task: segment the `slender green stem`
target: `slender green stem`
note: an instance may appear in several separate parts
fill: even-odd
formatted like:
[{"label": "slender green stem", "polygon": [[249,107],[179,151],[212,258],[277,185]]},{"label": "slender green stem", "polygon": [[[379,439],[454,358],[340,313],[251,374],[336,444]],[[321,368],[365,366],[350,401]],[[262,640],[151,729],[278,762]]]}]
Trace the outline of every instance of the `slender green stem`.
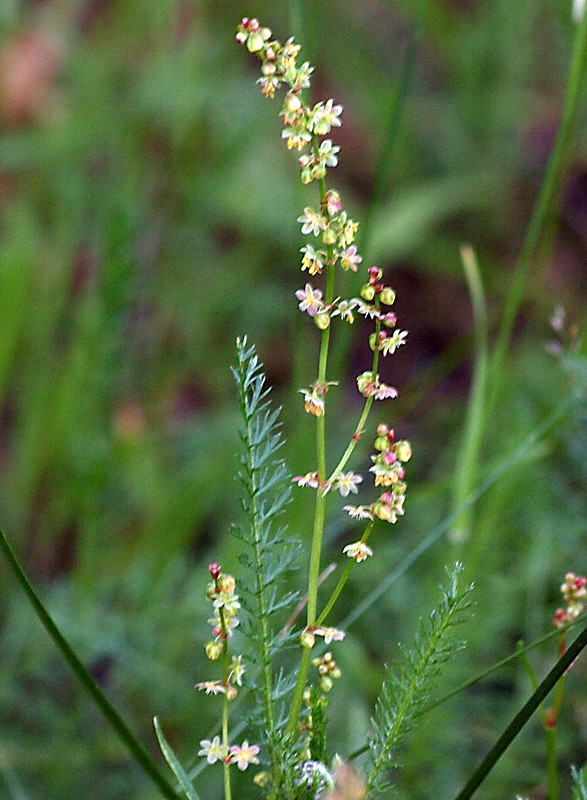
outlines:
[{"label": "slender green stem", "polygon": [[157,787],[163,796],[172,800],[179,800],[179,796],[163,774],[103,692],[78,657],[51,617],[20,565],[3,532],[0,529],[0,549],[17,580],[30,602],[38,617],[77,679],[96,705],[117,736],[144,773]]},{"label": "slender green stem", "polygon": [[585,627],[566,652],[558,661],[530,698],[513,719],[467,782],[455,800],[469,800],[483,782],[500,758],[523,728],[542,702],[558,682],[562,678],[569,667],[587,645],[587,627]]},{"label": "slender green stem", "polygon": [[[558,211],[564,181],[570,159],[572,146],[577,124],[581,96],[584,88],[583,80],[587,58],[587,14],[585,14],[576,31],[561,123],[531,220],[525,236],[515,271],[512,285],[507,297],[491,365],[491,380],[492,392],[489,407],[489,413],[494,409],[503,379],[503,366],[511,338],[516,315],[521,303],[526,279],[529,269],[539,253],[545,260],[552,247],[555,230],[552,221]],[[545,243],[544,237],[547,229],[551,240]]]},{"label": "slender green stem", "polygon": [[[337,584],[319,617],[316,622],[317,625],[322,625],[341,593],[349,577],[354,566],[357,562],[353,557],[347,565]],[[366,543],[369,537],[375,521],[371,521],[367,526],[360,541],[362,543]]]},{"label": "slender green stem", "polygon": [[[219,615],[221,626],[223,644],[222,655],[222,663],[223,685],[228,692],[230,669],[229,663],[228,642],[228,630],[224,610],[221,606],[219,610]],[[229,733],[228,729],[229,721],[229,711],[228,707],[229,701],[227,692],[224,692],[222,700],[222,743],[225,754],[229,753]],[[226,756],[223,761],[224,800],[231,800],[230,768],[230,764]]]}]

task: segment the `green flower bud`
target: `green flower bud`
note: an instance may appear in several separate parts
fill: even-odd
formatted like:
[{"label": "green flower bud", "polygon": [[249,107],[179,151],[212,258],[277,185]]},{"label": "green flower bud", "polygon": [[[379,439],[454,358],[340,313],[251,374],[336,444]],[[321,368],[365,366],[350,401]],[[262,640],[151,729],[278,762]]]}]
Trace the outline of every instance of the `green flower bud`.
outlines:
[{"label": "green flower bud", "polygon": [[392,509],[390,505],[378,501],[372,505],[372,510],[373,514],[378,518],[384,521],[390,521],[392,514]]},{"label": "green flower bud", "polygon": [[332,689],[333,683],[332,678],[325,676],[320,679],[319,684],[322,691],[326,693]]},{"label": "green flower bud", "polygon": [[386,434],[385,436],[378,436],[374,443],[374,448],[379,451],[384,451],[389,449],[389,440]]},{"label": "green flower bud", "polygon": [[301,180],[303,184],[309,184],[313,180],[312,171],[311,167],[305,167],[301,169],[300,177],[301,175]]},{"label": "green flower bud", "polygon": [[225,694],[227,698],[228,702],[233,700],[237,697],[238,691],[235,687],[230,684],[227,684],[225,690]]},{"label": "green flower bud", "polygon": [[336,243],[337,239],[337,235],[334,229],[331,226],[327,227],[322,236],[322,241],[328,245],[332,245]]},{"label": "green flower bud", "polygon": [[402,481],[398,481],[394,486],[393,491],[395,495],[400,496],[405,494],[407,488],[407,484],[406,483]]},{"label": "green flower bud", "polygon": [[300,638],[300,642],[301,646],[305,649],[312,649],[315,643],[315,637],[312,631],[306,629],[301,633]]},{"label": "green flower bud", "polygon": [[222,651],[222,645],[216,641],[212,641],[207,643],[205,647],[206,656],[210,660],[214,661],[218,659]]},{"label": "green flower bud", "polygon": [[236,586],[236,582],[233,576],[227,574],[223,574],[219,576],[217,583],[218,590],[224,594],[229,595],[233,594],[235,590]]},{"label": "green flower bud", "polygon": [[325,119],[321,119],[314,125],[314,132],[319,136],[323,136],[327,134],[331,129],[330,125]]},{"label": "green flower bud", "polygon": [[324,330],[328,328],[330,324],[330,317],[328,312],[319,312],[314,318],[314,323],[320,330]]},{"label": "green flower bud", "polygon": [[367,301],[373,300],[375,293],[375,287],[369,284],[365,284],[360,288],[360,293],[361,297]]},{"label": "green flower bud", "polygon": [[294,113],[298,111],[301,107],[301,102],[297,94],[290,92],[286,95],[285,102],[285,107],[289,112]]},{"label": "green flower bud", "polygon": [[389,287],[384,287],[380,294],[380,298],[381,302],[385,305],[392,305],[395,301],[396,295],[393,289]]},{"label": "green flower bud", "polygon": [[264,40],[262,34],[258,32],[256,33],[252,33],[247,40],[247,48],[249,52],[253,53],[257,52],[262,49],[264,45]]},{"label": "green flower bud", "polygon": [[395,454],[398,460],[402,462],[408,462],[412,454],[412,449],[410,443],[406,440],[396,442],[394,450]]}]

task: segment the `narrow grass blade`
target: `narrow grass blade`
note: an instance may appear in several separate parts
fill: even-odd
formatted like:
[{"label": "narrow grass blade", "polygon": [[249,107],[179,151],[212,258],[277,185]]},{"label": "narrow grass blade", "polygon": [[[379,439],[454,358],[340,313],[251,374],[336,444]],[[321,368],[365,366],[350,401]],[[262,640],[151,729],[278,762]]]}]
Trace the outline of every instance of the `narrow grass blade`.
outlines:
[{"label": "narrow grass blade", "polygon": [[200,800],[198,795],[188,777],[188,776],[165,737],[162,730],[157,717],[155,717],[153,721],[156,734],[162,753],[170,768],[174,774],[181,788],[189,800]]},{"label": "narrow grass blade", "polygon": [[587,626],[570,646],[565,654],[560,658],[523,707],[515,716],[484,759],[472,775],[455,800],[469,800],[480,786],[496,764],[499,759],[508,748],[552,689],[565,674],[569,667],[587,645]]},{"label": "narrow grass blade", "polygon": [[[479,471],[479,460],[484,434],[484,419],[488,380],[488,328],[485,295],[476,257],[473,248],[464,244],[461,248],[461,257],[472,306],[474,319],[474,344],[475,348],[474,373],[468,400],[465,425],[460,449],[458,454],[454,480],[453,509],[458,509],[474,489]],[[472,504],[456,518],[449,533],[449,539],[456,544],[465,542],[470,538],[473,516]]]},{"label": "narrow grass blade", "polygon": [[20,565],[3,532],[0,529],[0,548],[9,566],[34,609],[38,617],[80,683],[92,699],[108,723],[115,732],[131,756],[148,778],[157,786],[163,797],[173,800],[178,800],[178,796],[171,785],[101,689],[61,632],[45,607]]}]

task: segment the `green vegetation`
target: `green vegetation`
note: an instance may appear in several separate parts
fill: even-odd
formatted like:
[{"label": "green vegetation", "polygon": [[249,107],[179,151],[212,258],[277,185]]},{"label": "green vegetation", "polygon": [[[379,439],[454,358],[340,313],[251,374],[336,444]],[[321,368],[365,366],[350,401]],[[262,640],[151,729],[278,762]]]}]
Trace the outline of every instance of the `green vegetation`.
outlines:
[{"label": "green vegetation", "polygon": [[[576,112],[537,235],[526,235],[561,119],[577,28],[571,19],[571,1],[390,0],[365,4],[296,0],[278,5],[169,0],[8,2],[0,3],[0,387],[0,526],[61,631],[137,738],[166,771],[151,719],[160,717],[157,734],[182,776],[198,774],[199,797],[222,797],[221,770],[203,770],[197,742],[218,732],[210,703],[192,687],[209,669],[202,647],[209,611],[203,600],[211,560],[238,575],[240,543],[228,534],[231,523],[245,524],[238,500],[240,406],[231,372],[237,335],[254,342],[278,403],[284,404],[282,456],[292,476],[306,472],[315,455],[313,421],[301,413],[298,389],[313,380],[319,337],[300,318],[293,292],[300,287],[298,214],[308,201],[294,161],[281,143],[277,109],[258,95],[257,70],[234,43],[235,25],[244,14],[258,14],[284,35],[291,30],[319,74],[318,99],[334,97],[345,106],[336,183],[353,217],[367,221],[357,243],[398,291],[398,311],[410,341],[381,371],[400,391],[388,421],[411,441],[409,511],[397,526],[376,533],[377,554],[348,577],[341,625],[348,633],[337,658],[341,673],[329,714],[332,743],[344,756],[362,747],[386,663],[392,668],[399,640],[410,647],[421,618],[437,602],[446,564],[463,561],[465,583],[475,583],[473,620],[458,628],[468,647],[448,667],[442,683],[446,693],[550,631],[564,573],[587,573],[586,347],[580,335],[585,323],[587,228],[585,209],[587,146],[583,69],[574,74]],[[164,795],[142,770],[67,666],[4,560],[0,564],[0,796],[15,800],[154,800]],[[406,734],[393,780],[402,799],[454,798],[534,689],[518,658],[429,712],[425,723]],[[580,659],[568,676],[556,733],[562,797],[584,797],[586,665]],[[522,730],[475,797],[515,797],[546,785],[547,752],[539,715]],[[351,435],[362,405],[351,381],[338,391],[332,460]],[[333,343],[333,361],[368,369],[371,354],[341,338]],[[324,545],[338,558],[350,521],[342,512],[324,528]],[[295,491],[288,515],[291,536],[309,541],[307,509]],[[558,657],[552,639],[527,655],[540,682]],[[371,436],[356,448],[367,464]]]}]

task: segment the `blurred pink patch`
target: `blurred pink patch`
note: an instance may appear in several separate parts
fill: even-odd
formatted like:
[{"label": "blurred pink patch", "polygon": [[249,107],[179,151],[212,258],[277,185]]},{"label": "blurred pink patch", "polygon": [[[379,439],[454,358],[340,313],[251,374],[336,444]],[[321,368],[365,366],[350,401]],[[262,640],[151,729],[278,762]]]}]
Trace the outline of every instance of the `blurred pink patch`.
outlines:
[{"label": "blurred pink patch", "polygon": [[58,74],[60,63],[57,46],[44,35],[37,33],[23,33],[0,49],[0,119],[11,125],[24,125],[41,120],[46,111],[50,94]]}]

